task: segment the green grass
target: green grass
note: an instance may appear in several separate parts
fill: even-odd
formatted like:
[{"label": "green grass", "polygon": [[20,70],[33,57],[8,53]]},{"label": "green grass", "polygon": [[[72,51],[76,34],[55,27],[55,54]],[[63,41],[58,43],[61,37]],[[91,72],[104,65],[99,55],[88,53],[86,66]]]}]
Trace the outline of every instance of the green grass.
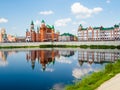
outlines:
[{"label": "green grass", "polygon": [[105,69],[98,72],[94,72],[94,73],[84,78],[80,81],[72,85],[69,85],[65,87],[65,90],[94,90],[99,87],[102,83],[108,80],[117,74],[120,73],[120,60],[116,61],[118,62],[107,64],[105,67]]},{"label": "green grass", "polygon": [[73,45],[41,45],[38,47],[43,48],[57,48],[55,47],[60,48],[82,48],[87,49],[85,48],[96,49],[120,49],[120,44],[119,46],[107,45],[89,45],[91,46],[87,45],[79,45],[81,46]]},{"label": "green grass", "polygon": [[71,45],[41,45],[38,47],[43,48],[57,48],[55,47],[60,48],[71,48],[69,47],[73,48],[77,48],[79,46]]},{"label": "green grass", "polygon": [[74,45],[55,45],[49,44],[47,45],[33,46],[0,46],[0,49],[5,49],[9,48],[7,49],[12,48],[82,48],[87,49],[85,48],[96,49],[120,49],[120,45],[116,46],[110,45],[89,45],[91,46],[87,45],[78,45],[80,46]]}]

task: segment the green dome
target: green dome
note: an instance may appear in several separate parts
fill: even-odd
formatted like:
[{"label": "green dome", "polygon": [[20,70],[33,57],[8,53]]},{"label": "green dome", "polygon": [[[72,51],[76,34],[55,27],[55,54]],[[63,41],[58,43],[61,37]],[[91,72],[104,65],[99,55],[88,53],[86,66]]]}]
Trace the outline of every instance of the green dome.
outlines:
[{"label": "green dome", "polygon": [[41,23],[45,23],[44,19],[43,21],[42,19]]}]

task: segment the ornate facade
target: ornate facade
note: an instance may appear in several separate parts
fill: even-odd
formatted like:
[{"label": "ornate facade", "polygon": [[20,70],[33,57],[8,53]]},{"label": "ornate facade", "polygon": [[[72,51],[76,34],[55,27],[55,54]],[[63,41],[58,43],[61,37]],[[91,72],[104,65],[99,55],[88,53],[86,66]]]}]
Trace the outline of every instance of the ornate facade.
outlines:
[{"label": "ornate facade", "polygon": [[101,26],[102,27],[93,27],[83,28],[81,24],[80,25],[78,29],[78,40],[81,41],[111,41],[109,40],[114,41],[120,41],[120,26],[118,25],[114,25],[114,27],[105,28]]},{"label": "ornate facade", "polygon": [[38,42],[51,41],[58,41],[58,39],[59,33],[55,33],[55,29],[53,25],[52,26],[48,25],[46,25],[44,20],[41,21],[40,29],[38,26],[37,31],[38,32],[35,32],[33,20],[31,23],[30,31],[27,30],[26,33],[26,41],[27,41],[30,42],[28,41],[34,42]]}]

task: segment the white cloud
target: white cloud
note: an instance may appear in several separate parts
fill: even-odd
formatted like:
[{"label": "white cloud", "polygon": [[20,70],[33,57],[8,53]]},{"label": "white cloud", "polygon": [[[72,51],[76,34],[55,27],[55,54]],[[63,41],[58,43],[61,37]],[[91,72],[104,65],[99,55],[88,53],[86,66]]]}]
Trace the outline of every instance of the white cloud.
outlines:
[{"label": "white cloud", "polygon": [[49,15],[55,13],[51,10],[47,11],[43,11],[39,12],[39,14],[44,15]]},{"label": "white cloud", "polygon": [[97,72],[101,70],[102,68],[97,66],[91,65],[87,63],[84,63],[81,68],[78,63],[77,66],[77,67],[73,69],[72,74],[72,76],[76,78],[76,79],[80,79],[89,73],[93,72]]},{"label": "white cloud", "polygon": [[59,84],[55,84],[51,90],[64,90],[65,85],[62,83],[57,83]]},{"label": "white cloud", "polygon": [[75,2],[77,3],[72,4],[71,9],[72,13],[76,15],[76,18],[88,18],[92,16],[94,14],[101,12],[103,9],[100,7],[96,7],[92,9],[90,9],[87,7],[86,7],[80,3],[79,2]]},{"label": "white cloud", "polygon": [[111,1],[110,0],[106,0],[106,3],[110,3]]},{"label": "white cloud", "polygon": [[[52,68],[46,68],[45,71],[48,72],[53,72],[55,70]],[[41,71],[43,71],[42,68]]]},{"label": "white cloud", "polygon": [[40,26],[41,22],[38,20],[37,20],[33,23],[37,26]]},{"label": "white cloud", "polygon": [[8,20],[4,18],[0,18],[0,23],[7,23],[8,21]]},{"label": "white cloud", "polygon": [[6,61],[1,61],[0,59],[0,67],[4,67],[8,65],[8,62]]},{"label": "white cloud", "polygon": [[62,19],[55,21],[55,26],[65,26],[70,22],[72,21],[71,18],[66,18]]},{"label": "white cloud", "polygon": [[56,58],[55,60],[60,63],[71,64],[72,62],[73,61],[69,60],[66,58],[62,56],[59,57],[61,58]]}]

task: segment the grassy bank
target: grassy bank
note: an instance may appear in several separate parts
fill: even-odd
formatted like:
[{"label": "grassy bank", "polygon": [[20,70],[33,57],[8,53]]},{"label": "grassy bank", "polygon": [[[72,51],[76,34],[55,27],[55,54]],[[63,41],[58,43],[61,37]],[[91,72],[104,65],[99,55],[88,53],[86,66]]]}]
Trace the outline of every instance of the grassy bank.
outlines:
[{"label": "grassy bank", "polygon": [[79,45],[81,46],[73,45],[53,45],[49,44],[51,45],[46,45],[32,46],[0,46],[0,49],[5,49],[9,48],[7,49],[12,48],[84,48],[84,49],[88,48],[93,49],[120,49],[120,44],[119,46],[107,45]]},{"label": "grassy bank", "polygon": [[56,48],[54,47],[61,48],[84,48],[97,49],[120,49],[120,44],[119,46],[107,45],[89,45],[91,46],[87,45],[79,45],[81,46],[73,45],[41,45],[38,47],[43,48]]},{"label": "grassy bank", "polygon": [[94,73],[88,76],[83,79],[81,80],[83,81],[78,82],[73,85],[70,85],[66,86],[65,90],[94,90],[99,87],[102,83],[108,80],[117,74],[120,73],[120,60],[116,61],[118,62],[108,64],[106,65],[104,70],[98,72],[94,72]]}]

